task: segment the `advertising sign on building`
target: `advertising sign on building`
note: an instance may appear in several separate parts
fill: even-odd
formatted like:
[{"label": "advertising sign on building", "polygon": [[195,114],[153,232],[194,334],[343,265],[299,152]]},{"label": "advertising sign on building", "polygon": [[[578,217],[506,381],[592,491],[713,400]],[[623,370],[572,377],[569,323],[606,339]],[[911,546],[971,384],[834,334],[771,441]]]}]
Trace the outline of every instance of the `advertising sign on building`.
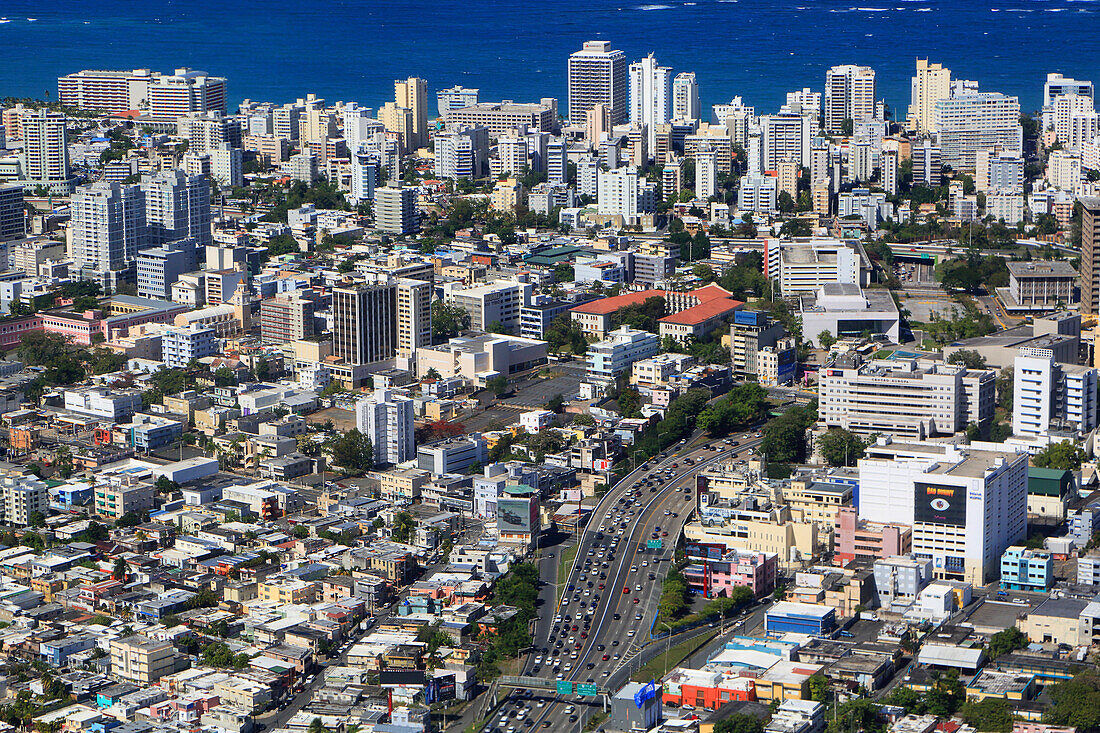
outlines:
[{"label": "advertising sign on building", "polygon": [[964,488],[927,483],[916,482],[914,494],[914,521],[951,526],[965,526],[966,514],[966,498]]}]

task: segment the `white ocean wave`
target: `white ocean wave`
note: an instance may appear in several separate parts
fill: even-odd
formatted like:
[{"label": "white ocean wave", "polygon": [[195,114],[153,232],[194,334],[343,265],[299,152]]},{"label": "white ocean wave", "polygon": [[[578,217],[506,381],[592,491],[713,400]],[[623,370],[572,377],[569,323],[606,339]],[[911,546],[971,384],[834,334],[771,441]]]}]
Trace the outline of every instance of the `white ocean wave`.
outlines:
[{"label": "white ocean wave", "polygon": [[642,5],[637,7],[636,9],[646,11],[660,10],[673,9],[673,6],[660,4],[653,4],[651,5]]}]

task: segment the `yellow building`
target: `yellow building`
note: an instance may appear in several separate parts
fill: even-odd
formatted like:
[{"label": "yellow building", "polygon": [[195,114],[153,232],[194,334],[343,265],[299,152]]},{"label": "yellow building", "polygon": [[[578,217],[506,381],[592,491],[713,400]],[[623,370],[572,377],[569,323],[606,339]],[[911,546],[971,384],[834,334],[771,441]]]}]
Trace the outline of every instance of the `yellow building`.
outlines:
[{"label": "yellow building", "polygon": [[261,601],[277,603],[281,605],[290,604],[305,604],[315,602],[317,589],[315,584],[306,581],[283,579],[272,579],[258,585],[259,597]]},{"label": "yellow building", "polygon": [[755,681],[755,692],[758,701],[765,703],[773,701],[782,702],[789,699],[810,699],[809,680],[813,675],[822,671],[823,666],[819,665],[781,660],[771,667]]},{"label": "yellow building", "polygon": [[787,569],[800,566],[802,560],[809,560],[820,551],[818,527],[814,522],[797,521],[792,519],[788,508],[781,507],[764,511],[740,511],[725,524],[705,526],[698,522],[690,522],[684,526],[684,535],[687,542],[715,543],[724,545],[726,549],[738,549],[777,554],[780,566]]},{"label": "yellow building", "polygon": [[490,206],[495,211],[513,213],[518,205],[526,201],[526,192],[524,186],[516,178],[509,178],[497,182],[490,198]]},{"label": "yellow building", "polygon": [[141,635],[133,635],[120,639],[115,639],[110,642],[111,656],[111,670],[113,674],[125,680],[139,684],[148,685],[154,683],[162,677],[173,672],[175,664],[175,654],[172,645],[166,642],[157,641]]}]

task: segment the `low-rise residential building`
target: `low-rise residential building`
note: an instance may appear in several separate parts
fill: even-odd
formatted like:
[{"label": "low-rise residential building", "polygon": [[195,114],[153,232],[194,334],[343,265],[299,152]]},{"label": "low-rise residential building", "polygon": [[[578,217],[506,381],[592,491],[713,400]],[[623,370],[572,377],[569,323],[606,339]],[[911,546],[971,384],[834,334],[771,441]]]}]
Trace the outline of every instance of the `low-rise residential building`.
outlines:
[{"label": "low-rise residential building", "polygon": [[1010,546],[1001,557],[1001,586],[1006,589],[1039,592],[1049,592],[1054,580],[1053,559],[1050,553],[1026,549],[1020,546]]},{"label": "low-rise residential building", "polygon": [[153,684],[162,677],[175,671],[175,661],[176,657],[173,646],[169,642],[159,641],[141,635],[132,635],[110,641],[111,673],[123,679],[137,684],[148,685]]},{"label": "low-rise residential building", "polygon": [[634,362],[651,357],[656,354],[659,348],[659,339],[657,335],[625,326],[609,333],[606,339],[589,345],[587,357],[586,377],[593,382],[610,383],[628,370]]}]

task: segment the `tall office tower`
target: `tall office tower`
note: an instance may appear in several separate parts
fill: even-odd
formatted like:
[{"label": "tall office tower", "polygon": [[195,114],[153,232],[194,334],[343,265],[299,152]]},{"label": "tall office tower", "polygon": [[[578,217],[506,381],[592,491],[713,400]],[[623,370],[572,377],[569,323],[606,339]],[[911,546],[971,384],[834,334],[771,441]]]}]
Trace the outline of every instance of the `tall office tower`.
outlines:
[{"label": "tall office tower", "polygon": [[648,147],[653,149],[656,126],[668,122],[672,94],[671,87],[671,68],[658,66],[652,54],[640,61],[629,65],[629,119],[631,123],[646,126]]},{"label": "tall office tower", "polygon": [[480,126],[457,125],[443,132],[437,132],[434,138],[435,166],[434,176],[443,179],[466,178],[476,179],[486,175],[489,141],[488,127]]},{"label": "tall office tower", "polygon": [[386,275],[377,275],[368,280],[335,287],[332,292],[332,314],[333,354],[350,364],[368,364],[394,358],[397,352],[397,318],[396,279]]},{"label": "tall office tower", "polygon": [[763,170],[776,170],[780,161],[789,160],[801,167],[810,158],[810,144],[815,131],[809,118],[787,111],[774,115],[763,115],[759,118],[762,134]]},{"label": "tall office tower", "polygon": [[356,420],[358,430],[370,440],[374,450],[374,459],[376,464],[396,464],[411,460],[416,457],[414,438],[413,400],[408,397],[396,394],[391,389],[379,388],[370,395],[356,404]]},{"label": "tall office tower", "polygon": [[717,153],[709,149],[700,149],[695,154],[695,171],[696,183],[695,192],[696,198],[706,201],[717,194]]},{"label": "tall office tower", "polygon": [[1100,315],[1100,197],[1080,197],[1078,200],[1083,208],[1081,231],[1081,266],[1080,270],[1081,288],[1081,310],[1084,315]]},{"label": "tall office tower", "polygon": [[173,122],[180,117],[197,112],[218,112],[223,115],[227,114],[227,84],[225,78],[209,76],[206,72],[184,68],[178,68],[173,75],[163,75],[151,80],[149,87],[149,117],[158,122]]},{"label": "tall office tower", "polygon": [[366,140],[375,129],[385,129],[373,117],[373,109],[361,107],[354,103],[348,103],[344,108],[342,113],[343,123],[343,135],[349,152],[352,156],[359,150],[359,146]]},{"label": "tall office tower", "polygon": [[417,206],[417,189],[413,187],[401,187],[388,186],[375,189],[374,209],[375,228],[381,231],[398,235],[413,234],[419,231],[419,212]]},{"label": "tall office tower", "polygon": [[395,81],[395,101],[396,105],[410,110],[412,114],[412,138],[407,149],[415,150],[428,144],[428,136],[427,81],[416,77],[411,77],[403,81]]},{"label": "tall office tower", "polygon": [[978,150],[989,149],[999,145],[1006,150],[1022,151],[1023,141],[1022,127],[1020,123],[1020,107],[1018,98],[996,93],[972,92],[938,100],[934,107],[934,123],[944,165],[950,165],[955,171],[974,172],[976,168],[976,155]]},{"label": "tall office tower", "polygon": [[376,188],[379,183],[381,166],[376,155],[365,151],[361,151],[352,155],[351,190],[351,201],[356,204],[366,201],[373,201]]},{"label": "tall office tower", "polygon": [[431,345],[431,304],[432,290],[431,281],[402,278],[397,281],[397,355],[409,357],[414,356],[416,348]]},{"label": "tall office tower", "polygon": [[148,104],[148,93],[150,82],[155,76],[149,69],[136,69],[127,71],[83,70],[58,78],[58,101],[63,106],[112,114],[146,108]]},{"label": "tall office tower", "polygon": [[138,250],[148,245],[145,197],[141,186],[101,182],[77,188],[72,197],[71,208],[72,253],[76,269],[105,273],[126,270],[135,259]]},{"label": "tall office tower", "polygon": [[1044,107],[1050,106],[1058,96],[1071,95],[1083,96],[1094,99],[1094,86],[1092,81],[1083,81],[1067,78],[1059,73],[1048,73],[1044,86]]},{"label": "tall office tower", "polygon": [[[0,184],[0,241],[25,238],[24,194],[22,186],[14,185]],[[30,274],[37,275],[37,270]]]},{"label": "tall office tower", "polygon": [[911,145],[911,155],[913,174],[912,185],[933,188],[940,186],[942,181],[942,160],[941,149],[929,139],[925,139]]},{"label": "tall office tower", "polygon": [[398,143],[403,154],[408,154],[416,149],[415,123],[413,111],[390,102],[379,109],[378,118],[383,124],[386,131],[396,136]]},{"label": "tall office tower", "polygon": [[880,161],[880,177],[883,190],[892,196],[898,194],[898,161],[899,155],[897,150],[886,150],[881,152]]},{"label": "tall office tower", "polygon": [[437,94],[438,116],[445,119],[448,113],[453,110],[460,109],[478,104],[479,90],[466,88],[460,85],[451,88],[438,90]]},{"label": "tall office tower", "polygon": [[830,180],[830,169],[829,162],[830,144],[827,138],[817,137],[811,141],[810,150],[810,157],[808,165],[809,171],[809,179],[811,184],[824,180]]},{"label": "tall office tower", "polygon": [[611,171],[599,170],[597,174],[598,196],[598,211],[599,215],[622,216],[624,224],[634,224],[639,214],[638,185],[639,179],[637,167],[625,166]]},{"label": "tall office tower", "polygon": [[908,128],[919,134],[934,132],[934,115],[936,102],[951,95],[951,85],[950,70],[937,63],[929,63],[927,59],[916,59],[916,72],[911,81],[911,101],[908,112],[907,122]]},{"label": "tall office tower", "polygon": [[873,118],[875,114],[875,100],[876,94],[875,71],[869,67],[854,65],[842,65],[830,68],[826,74],[824,101],[825,129],[831,133],[841,133],[845,119],[855,122]]},{"label": "tall office tower", "polygon": [[547,178],[547,183],[565,185],[568,181],[568,144],[565,138],[552,138],[547,146],[546,166]]},{"label": "tall office tower", "polygon": [[66,119],[64,114],[41,109],[24,113],[21,118],[24,147],[24,173],[26,180],[46,184],[63,182],[69,180],[69,161],[67,145]]},{"label": "tall office tower", "polygon": [[672,119],[684,121],[701,119],[701,110],[695,73],[691,72],[681,72],[674,78],[672,86]]},{"label": "tall office tower", "polygon": [[261,342],[267,344],[285,344],[312,336],[314,332],[314,304],[312,300],[290,293],[277,295],[260,302],[260,312]]},{"label": "tall office tower", "polygon": [[518,177],[524,176],[528,170],[528,142],[525,135],[503,135],[498,138],[498,156],[500,170],[498,175]]},{"label": "tall office tower", "polygon": [[569,122],[578,126],[586,123],[586,113],[599,103],[609,107],[611,124],[621,124],[627,120],[627,64],[625,56],[621,50],[613,50],[609,41],[585,41],[581,51],[571,54],[568,64]]},{"label": "tall office tower", "polygon": [[147,237],[150,245],[157,245],[189,237],[193,237],[201,248],[213,243],[211,223],[210,188],[207,179],[202,175],[189,176],[177,169],[143,176],[140,185],[143,194],[146,214]]},{"label": "tall office tower", "polygon": [[298,102],[285,104],[273,110],[272,115],[273,135],[295,142],[299,137],[300,117],[304,109],[304,103],[300,99]]},{"label": "tall office tower", "polygon": [[777,166],[778,182],[777,194],[785,192],[791,197],[792,201],[797,203],[798,197],[798,183],[800,172],[800,167],[794,161],[780,161]]},{"label": "tall office tower", "polygon": [[611,113],[610,106],[603,104],[596,104],[585,113],[586,138],[593,147],[597,147],[606,136],[610,135],[612,130]]},{"label": "tall office tower", "polygon": [[1053,349],[1021,347],[1014,361],[1013,416],[1013,435],[1047,436],[1051,432],[1073,433],[1079,436],[1088,435],[1097,425],[1097,373],[1095,368],[1081,365],[1056,363]]}]

